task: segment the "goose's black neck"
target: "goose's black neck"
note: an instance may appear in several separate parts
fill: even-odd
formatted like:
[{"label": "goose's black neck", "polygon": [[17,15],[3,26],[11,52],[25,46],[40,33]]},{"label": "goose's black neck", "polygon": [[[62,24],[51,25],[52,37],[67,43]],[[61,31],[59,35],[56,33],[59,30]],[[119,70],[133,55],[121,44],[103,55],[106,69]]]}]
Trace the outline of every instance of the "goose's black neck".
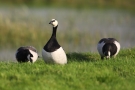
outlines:
[{"label": "goose's black neck", "polygon": [[53,30],[52,35],[50,39],[44,47],[44,50],[48,52],[52,52],[60,48],[61,47],[57,41],[56,37],[56,33],[58,25],[55,27],[53,27]]},{"label": "goose's black neck", "polygon": [[56,37],[56,34],[58,25],[55,27],[53,27],[52,37]]}]

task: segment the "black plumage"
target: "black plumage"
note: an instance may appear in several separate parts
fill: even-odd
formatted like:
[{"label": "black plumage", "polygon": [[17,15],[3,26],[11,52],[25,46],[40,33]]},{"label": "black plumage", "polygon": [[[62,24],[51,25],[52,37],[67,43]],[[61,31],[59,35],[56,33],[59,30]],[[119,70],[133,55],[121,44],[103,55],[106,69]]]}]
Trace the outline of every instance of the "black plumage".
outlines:
[{"label": "black plumage", "polygon": [[44,50],[48,52],[53,52],[60,48],[61,47],[57,41],[56,37],[56,33],[58,25],[55,27],[53,27],[53,32],[51,37],[47,43],[44,47]]}]

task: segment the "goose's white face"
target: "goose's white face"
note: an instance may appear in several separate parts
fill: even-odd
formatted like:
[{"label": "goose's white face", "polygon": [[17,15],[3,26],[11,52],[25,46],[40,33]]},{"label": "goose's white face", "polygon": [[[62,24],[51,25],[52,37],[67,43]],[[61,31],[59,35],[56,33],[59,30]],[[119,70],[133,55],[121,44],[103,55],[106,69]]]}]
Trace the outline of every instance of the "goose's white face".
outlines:
[{"label": "goose's white face", "polygon": [[49,24],[50,24],[54,27],[56,27],[58,25],[58,21],[56,19],[52,19]]}]

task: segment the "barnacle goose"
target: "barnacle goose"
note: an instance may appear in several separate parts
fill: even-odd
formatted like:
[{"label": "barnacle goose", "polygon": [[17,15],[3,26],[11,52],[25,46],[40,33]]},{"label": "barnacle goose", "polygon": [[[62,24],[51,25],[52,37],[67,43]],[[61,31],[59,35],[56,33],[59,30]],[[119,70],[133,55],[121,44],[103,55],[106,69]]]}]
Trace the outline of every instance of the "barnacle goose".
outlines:
[{"label": "barnacle goose", "polygon": [[58,26],[58,21],[56,19],[52,19],[49,24],[51,24],[53,28],[52,34],[50,39],[49,40],[43,48],[42,52],[42,56],[45,62],[50,63],[65,64],[67,63],[67,57],[65,52],[58,42],[56,38],[56,33]]},{"label": "barnacle goose", "polygon": [[120,50],[120,43],[114,38],[104,38],[102,39],[98,42],[97,49],[101,57],[101,59],[104,59],[104,57],[109,58],[113,56],[115,57],[119,52]]},{"label": "barnacle goose", "polygon": [[15,56],[18,62],[29,62],[33,63],[37,60],[38,56],[37,50],[32,46],[23,46],[19,48],[18,48],[16,52],[16,55]]}]

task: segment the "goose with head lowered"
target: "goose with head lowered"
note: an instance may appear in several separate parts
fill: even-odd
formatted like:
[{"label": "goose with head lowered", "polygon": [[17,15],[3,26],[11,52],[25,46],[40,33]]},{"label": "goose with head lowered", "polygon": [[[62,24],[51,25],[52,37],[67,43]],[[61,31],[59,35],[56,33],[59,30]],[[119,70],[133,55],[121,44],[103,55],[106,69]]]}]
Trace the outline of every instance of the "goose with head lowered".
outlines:
[{"label": "goose with head lowered", "polygon": [[65,52],[58,42],[56,37],[56,33],[58,26],[58,21],[56,19],[52,19],[49,24],[51,24],[53,28],[52,34],[50,39],[49,40],[43,48],[42,52],[42,56],[45,62],[50,63],[62,64],[66,64],[67,62],[67,57]]},{"label": "goose with head lowered", "polygon": [[29,62],[33,63],[37,60],[38,56],[37,50],[32,46],[23,46],[19,48],[18,48],[16,52],[16,55],[15,56],[18,62]]},{"label": "goose with head lowered", "polygon": [[104,59],[104,57],[107,58],[114,57],[119,53],[120,49],[120,43],[114,38],[102,38],[98,43],[97,48],[99,53],[101,57],[101,59]]}]

